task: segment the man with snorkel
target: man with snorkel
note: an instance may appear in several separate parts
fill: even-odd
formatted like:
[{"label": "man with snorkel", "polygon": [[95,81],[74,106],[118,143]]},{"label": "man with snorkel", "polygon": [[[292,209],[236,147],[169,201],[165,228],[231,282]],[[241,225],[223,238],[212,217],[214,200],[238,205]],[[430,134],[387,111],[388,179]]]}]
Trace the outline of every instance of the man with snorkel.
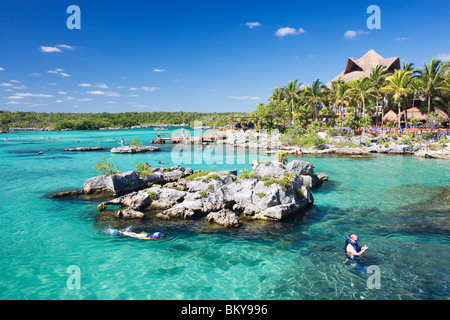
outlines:
[{"label": "man with snorkel", "polygon": [[345,247],[345,251],[346,253],[349,258],[353,258],[355,256],[360,256],[370,247],[367,245],[363,246],[365,247],[360,247],[358,244],[358,239],[357,235],[353,234],[349,237],[346,236]]}]

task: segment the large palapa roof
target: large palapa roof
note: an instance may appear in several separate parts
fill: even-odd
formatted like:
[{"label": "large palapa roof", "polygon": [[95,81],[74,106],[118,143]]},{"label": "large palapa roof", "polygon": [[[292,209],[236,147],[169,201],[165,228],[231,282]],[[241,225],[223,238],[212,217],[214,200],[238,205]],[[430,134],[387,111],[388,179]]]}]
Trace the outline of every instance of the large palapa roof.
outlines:
[{"label": "large palapa roof", "polygon": [[366,76],[368,77],[372,72],[372,68],[378,65],[386,66],[386,71],[393,73],[395,69],[400,69],[400,58],[398,57],[384,58],[372,49],[359,59],[353,58],[348,58],[347,64],[345,70],[329,82],[327,85],[331,85],[331,82],[340,79],[346,82],[354,79],[358,79]]}]

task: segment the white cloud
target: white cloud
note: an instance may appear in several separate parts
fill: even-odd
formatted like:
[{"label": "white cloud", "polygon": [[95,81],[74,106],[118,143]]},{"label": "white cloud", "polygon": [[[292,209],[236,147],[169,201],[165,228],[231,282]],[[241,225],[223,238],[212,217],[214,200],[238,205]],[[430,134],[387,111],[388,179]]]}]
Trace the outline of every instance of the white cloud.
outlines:
[{"label": "white cloud", "polygon": [[10,87],[13,86],[11,83],[0,83],[0,86]]},{"label": "white cloud", "polygon": [[39,73],[32,73],[31,76],[40,76],[43,74]]},{"label": "white cloud", "polygon": [[103,89],[107,89],[108,87],[109,86],[103,83],[97,83],[95,87]]},{"label": "white cloud", "polygon": [[16,93],[15,96],[23,98],[21,97],[53,97],[53,95],[47,94],[41,94],[25,93]]},{"label": "white cloud", "polygon": [[83,84],[78,84],[78,86],[83,87],[91,87],[92,85],[93,84],[85,83],[81,83]]},{"label": "white cloud", "polygon": [[61,45],[56,45],[56,47],[57,47],[70,50],[74,50],[75,46],[71,46],[63,44]]},{"label": "white cloud", "polygon": [[153,69],[154,72],[164,72],[167,70],[163,69]]},{"label": "white cloud", "polygon": [[66,73],[62,72],[59,74],[64,77],[70,77],[70,75]]},{"label": "white cloud", "polygon": [[0,71],[4,71],[4,68],[0,67]]},{"label": "white cloud", "polygon": [[68,93],[64,91],[59,91],[56,93],[60,94],[64,94],[63,95]]},{"label": "white cloud", "polygon": [[93,90],[95,91],[89,91],[86,93],[91,94],[98,95],[102,95],[106,94],[106,92],[98,90]]},{"label": "white cloud", "polygon": [[68,96],[64,99],[69,100],[75,100],[75,98],[70,96]]},{"label": "white cloud", "polygon": [[21,104],[19,102],[15,101],[11,101],[7,102],[7,104]]},{"label": "white cloud", "polygon": [[283,27],[285,28],[280,28],[276,31],[275,35],[279,37],[283,37],[289,35],[296,35],[305,33],[306,31],[302,28],[297,29],[289,27]]},{"label": "white cloud", "polygon": [[24,97],[20,96],[15,95],[7,97],[9,99],[21,99]]},{"label": "white cloud", "polygon": [[450,53],[446,53],[448,54],[438,54],[436,57],[436,59],[444,61],[450,61]]},{"label": "white cloud", "polygon": [[55,52],[62,52],[61,48],[62,49],[69,50],[73,50],[77,47],[63,44],[59,44],[61,45],[51,46],[41,46],[40,49],[41,51],[46,53]]},{"label": "white cloud", "polygon": [[78,101],[82,102],[93,101],[93,99],[89,98],[84,98],[82,99],[78,99]]},{"label": "white cloud", "polygon": [[15,83],[20,83],[20,81],[16,80],[10,80],[10,82]]},{"label": "white cloud", "polygon": [[230,96],[227,98],[238,100],[258,100],[261,98],[259,97],[243,96]]},{"label": "white cloud", "polygon": [[154,87],[142,87],[142,90],[146,91],[149,92],[147,91],[153,92],[159,89],[160,88]]},{"label": "white cloud", "polygon": [[120,96],[120,94],[116,92],[107,92],[99,90],[95,90],[93,91],[89,91],[86,93],[91,94],[98,95],[115,96]]},{"label": "white cloud", "polygon": [[41,46],[40,49],[41,51],[46,53],[55,52],[62,52],[59,48],[55,47]]},{"label": "white cloud", "polygon": [[356,30],[358,31],[352,30],[347,30],[344,34],[344,38],[348,39],[352,39],[356,38],[359,35],[364,34],[368,34],[368,32],[365,32],[361,30]]},{"label": "white cloud", "polygon": [[262,25],[258,22],[246,22],[245,25],[251,29],[255,27],[258,27]]},{"label": "white cloud", "polygon": [[21,86],[15,86],[12,88],[18,90],[27,89],[27,86],[23,85],[19,85]]},{"label": "white cloud", "polygon": [[399,37],[394,40],[398,41],[402,41],[409,40],[409,38],[405,37]]},{"label": "white cloud", "polygon": [[64,103],[64,101],[60,99],[59,99],[54,102],[58,103]]},{"label": "white cloud", "polygon": [[58,74],[58,71],[54,70],[50,70],[46,72],[49,72],[47,73],[54,74]]},{"label": "white cloud", "polygon": [[48,85],[55,86],[58,84],[56,83],[48,83]]}]

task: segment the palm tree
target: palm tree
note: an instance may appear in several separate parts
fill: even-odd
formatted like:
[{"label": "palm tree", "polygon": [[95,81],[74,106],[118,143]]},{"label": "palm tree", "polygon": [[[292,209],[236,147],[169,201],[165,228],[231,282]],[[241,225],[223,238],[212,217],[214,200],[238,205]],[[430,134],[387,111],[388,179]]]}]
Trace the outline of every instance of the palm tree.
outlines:
[{"label": "palm tree", "polygon": [[442,80],[442,77],[444,69],[444,64],[439,60],[433,58],[429,64],[424,63],[424,68],[418,71],[424,90],[424,94],[427,98],[428,102],[428,114],[431,110],[431,102],[432,98],[436,95],[436,89],[439,85]]},{"label": "palm tree", "polygon": [[357,101],[362,102],[362,106],[363,108],[362,112],[364,117],[366,116],[365,111],[365,101],[369,98],[374,97],[375,93],[374,88],[371,83],[370,78],[366,77],[363,77],[363,78],[351,80],[348,84],[349,84],[349,91],[352,96],[356,98]]},{"label": "palm tree", "polygon": [[386,86],[381,89],[384,91],[393,94],[395,103],[398,103],[398,119],[399,117],[398,125],[400,129],[401,113],[401,97],[407,96],[408,90],[408,86],[410,82],[413,71],[399,70],[395,70],[394,74],[391,75],[386,78]]},{"label": "palm tree", "polygon": [[350,97],[348,91],[348,87],[347,83],[342,80],[338,79],[340,80],[333,81],[331,84],[331,89],[329,95],[329,100],[333,102],[333,106],[339,108],[342,119],[345,120],[344,110],[344,106],[348,107],[350,103]]},{"label": "palm tree", "polygon": [[[380,98],[383,98],[383,97],[383,93],[381,89],[385,84],[385,80],[387,72],[386,67],[382,65],[378,65],[372,68],[372,72],[369,77],[371,85],[372,85],[374,93],[376,96],[376,125],[378,125],[378,109]],[[383,104],[385,104],[384,103],[384,99],[383,100]],[[383,110],[385,106],[383,105]]]},{"label": "palm tree", "polygon": [[298,80],[292,80],[294,81],[289,81],[288,85],[283,87],[283,89],[285,97],[284,101],[288,103],[291,107],[290,111],[291,115],[291,123],[293,124],[295,119],[294,118],[294,109],[300,98],[300,90],[299,86],[303,83],[298,83]]},{"label": "palm tree", "polygon": [[307,87],[305,93],[305,100],[306,104],[310,107],[314,107],[314,110],[315,120],[317,123],[317,107],[325,104],[326,98],[326,97],[323,91],[325,87],[318,79],[312,83],[311,87]]}]

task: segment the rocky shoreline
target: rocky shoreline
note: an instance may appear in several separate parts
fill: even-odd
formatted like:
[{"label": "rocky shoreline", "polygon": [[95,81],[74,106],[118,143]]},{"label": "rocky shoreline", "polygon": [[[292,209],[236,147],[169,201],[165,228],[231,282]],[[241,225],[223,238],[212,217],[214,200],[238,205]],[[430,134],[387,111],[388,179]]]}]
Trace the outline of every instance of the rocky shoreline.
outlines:
[{"label": "rocky shoreline", "polygon": [[264,133],[236,133],[232,132],[228,134],[227,138],[217,143],[229,145],[234,147],[263,149],[268,154],[275,154],[281,151],[287,154],[298,154],[301,150],[303,154],[310,154],[325,155],[329,154],[343,156],[369,156],[374,153],[395,154],[411,155],[428,158],[450,159],[450,142],[439,146],[436,140],[425,141],[418,143],[414,143],[406,138],[389,136],[354,136],[350,137],[342,136],[326,137],[325,133],[318,133],[323,137],[326,142],[318,146],[314,146],[307,148],[300,146],[285,145],[280,142],[280,134],[271,136]]},{"label": "rocky shoreline", "polygon": [[170,168],[154,168],[151,174],[142,178],[135,170],[106,176],[102,175],[85,180],[83,189],[53,194],[51,198],[63,198],[84,195],[99,195],[111,198],[97,205],[100,214],[110,211],[109,206],[121,206],[115,213],[116,219],[143,219],[150,213],[163,220],[205,218],[212,223],[216,223],[226,227],[238,227],[247,221],[256,219],[261,220],[280,221],[291,215],[300,214],[312,205],[314,200],[310,189],[318,186],[329,178],[324,174],[315,174],[312,164],[304,161],[295,160],[286,165],[277,161],[252,163],[252,172],[243,172],[238,176],[236,170],[226,171],[196,171],[176,165]]}]

